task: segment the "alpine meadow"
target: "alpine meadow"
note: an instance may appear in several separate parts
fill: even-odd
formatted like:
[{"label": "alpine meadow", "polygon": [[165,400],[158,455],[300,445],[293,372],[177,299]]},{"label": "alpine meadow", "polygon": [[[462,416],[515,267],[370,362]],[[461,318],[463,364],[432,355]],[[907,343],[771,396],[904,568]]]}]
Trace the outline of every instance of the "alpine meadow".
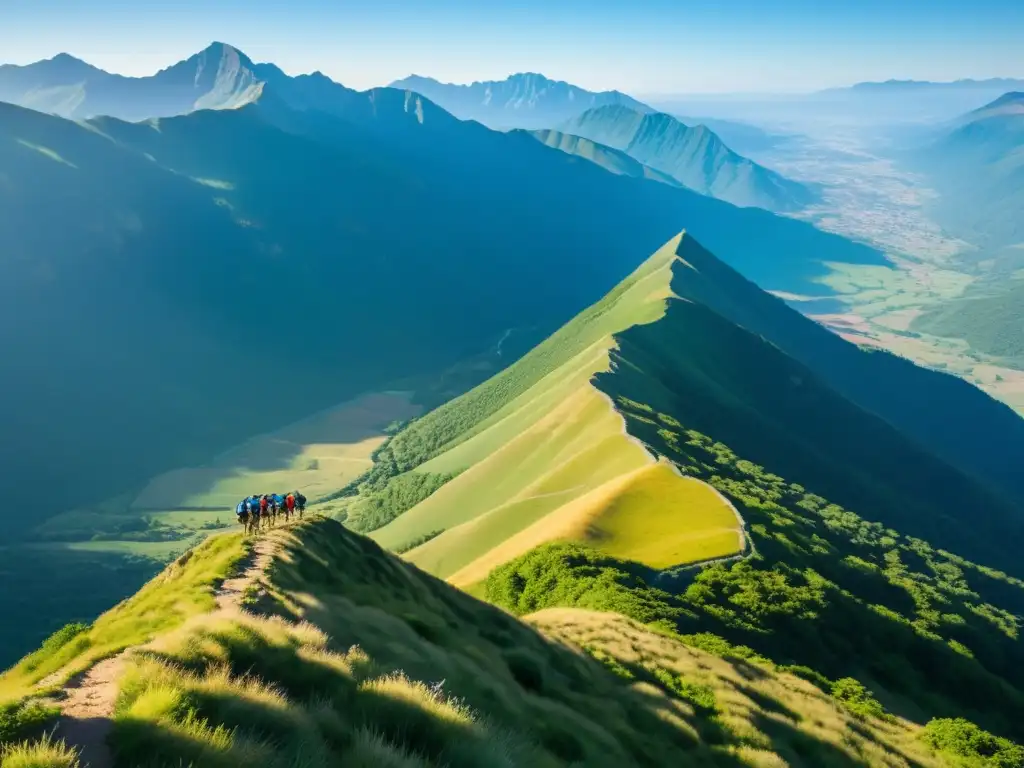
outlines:
[{"label": "alpine meadow", "polygon": [[1017,39],[1024,9],[1005,0],[917,8],[840,1],[809,14],[799,4],[525,3],[297,3],[285,13],[267,3],[73,4],[42,0],[0,12],[0,490],[0,768],[669,768],[1024,768],[1024,64]]}]

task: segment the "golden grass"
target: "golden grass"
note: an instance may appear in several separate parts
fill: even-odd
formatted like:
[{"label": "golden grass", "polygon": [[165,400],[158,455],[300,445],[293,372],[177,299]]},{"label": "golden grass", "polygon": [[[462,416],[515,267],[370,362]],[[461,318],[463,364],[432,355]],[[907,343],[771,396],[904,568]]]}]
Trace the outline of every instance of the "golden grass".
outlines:
[{"label": "golden grass", "polygon": [[[491,549],[484,555],[450,576],[449,582],[463,589],[480,582],[495,568],[549,541],[562,540],[589,543],[616,557],[637,561],[656,569],[739,553],[744,546],[738,520],[731,509],[709,486],[693,478],[681,477],[663,460],[620,475],[562,506]],[[449,532],[461,536],[472,536],[478,528],[480,520]]]},{"label": "golden grass", "polygon": [[613,492],[590,495],[586,509],[581,509],[568,538],[591,544],[615,557],[639,562],[654,568],[662,568],[694,561],[736,554],[742,550],[743,542],[738,519],[728,504],[708,485],[694,478],[681,477],[668,462],[663,460],[623,477]]},{"label": "golden grass", "polygon": [[55,740],[50,736],[46,736],[34,742],[26,742],[8,746],[0,747],[0,768],[79,768],[79,762],[76,751],[66,746],[64,742]]},{"label": "golden grass", "polygon": [[[854,717],[820,689],[800,678],[743,661],[730,662],[656,633],[631,620],[617,614],[558,608],[543,610],[524,619],[552,638],[584,647],[629,668],[661,669],[712,692],[720,710],[717,718],[741,743],[731,751],[747,765],[768,768],[791,766],[839,766],[860,765],[893,768],[938,768],[947,764],[919,740],[920,726],[895,717],[892,722]],[[816,759],[800,751],[816,744]],[[652,697],[665,696],[648,686],[647,691]]]}]

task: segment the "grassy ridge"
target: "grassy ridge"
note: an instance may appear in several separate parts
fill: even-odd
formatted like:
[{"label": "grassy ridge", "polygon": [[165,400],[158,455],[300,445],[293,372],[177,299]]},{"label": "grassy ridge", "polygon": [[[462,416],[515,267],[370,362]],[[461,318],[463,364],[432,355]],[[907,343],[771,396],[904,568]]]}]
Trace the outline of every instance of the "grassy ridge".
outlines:
[{"label": "grassy ridge", "polygon": [[177,560],[134,595],[102,615],[91,626],[80,625],[74,632],[60,631],[38,651],[26,657],[0,677],[0,698],[9,699],[24,696],[32,685],[51,675],[55,676],[54,683],[58,684],[101,659],[115,654],[127,647],[139,644],[182,623],[188,617],[211,610],[214,606],[213,585],[235,570],[248,552],[249,542],[239,534],[227,534],[212,537]]},{"label": "grassy ridge", "polygon": [[[814,371],[718,313],[730,314],[806,350],[824,339],[823,354],[855,370],[855,378],[865,379],[876,359],[824,331],[749,284],[686,238],[674,238],[602,302],[585,312],[505,372],[400,432],[387,447],[392,470],[459,475],[372,535],[386,547],[405,549],[408,560],[467,588],[484,577],[489,569],[550,539],[593,541],[597,532],[573,521],[588,514],[580,505],[588,495],[626,492],[619,480],[649,463],[639,444],[622,438],[617,415],[606,409],[597,392],[646,404],[726,443],[795,482],[812,484],[838,503],[870,511],[879,521],[1002,567],[1012,568],[1024,529],[1012,506],[969,476],[941,461],[889,424],[839,395]],[[610,501],[628,511],[603,539],[603,549],[662,567],[737,552],[735,523],[716,513],[707,518],[683,513],[670,537],[655,519],[662,507],[650,503],[653,496],[668,498],[663,491]],[[667,552],[646,552],[625,542],[640,539],[643,526],[681,544],[675,564]],[[410,551],[406,544],[439,530],[444,532]],[[714,509],[716,500],[682,502],[680,509],[707,504]],[[886,397],[889,408],[905,395]]]},{"label": "grassy ridge", "polygon": [[[678,238],[656,253],[616,290],[503,373],[459,399],[435,411],[397,435],[387,447],[397,466],[416,467],[391,481],[393,485],[408,477],[458,475],[425,499],[371,535],[384,546],[394,549],[438,529],[444,532],[406,553],[405,558],[434,574],[462,584],[484,577],[488,569],[553,537],[601,539],[611,551],[628,552],[651,565],[675,564],[738,552],[744,546],[733,514],[709,489],[658,469],[642,446],[628,438],[612,405],[590,384],[594,375],[609,368],[615,333],[633,325],[656,322],[664,310]],[[646,517],[645,533],[656,529],[662,536],[662,547],[644,547],[639,542],[645,535],[629,523]],[[656,494],[663,500],[657,514],[648,518],[642,508]]]},{"label": "grassy ridge", "polygon": [[[327,520],[292,528],[268,573],[266,592],[250,614],[199,619],[132,657],[120,682],[111,743],[117,766],[150,766],[182,763],[204,768],[244,764],[418,768],[439,764],[460,768],[592,766],[659,766],[681,764],[722,768],[749,768],[803,764],[849,768],[855,765],[897,766],[902,758],[925,768],[947,764],[918,737],[919,729],[904,720],[857,713],[805,681],[757,662],[721,659],[619,616],[583,611],[548,611],[522,623],[383,553],[376,545]],[[26,755],[32,746],[9,754]]]}]

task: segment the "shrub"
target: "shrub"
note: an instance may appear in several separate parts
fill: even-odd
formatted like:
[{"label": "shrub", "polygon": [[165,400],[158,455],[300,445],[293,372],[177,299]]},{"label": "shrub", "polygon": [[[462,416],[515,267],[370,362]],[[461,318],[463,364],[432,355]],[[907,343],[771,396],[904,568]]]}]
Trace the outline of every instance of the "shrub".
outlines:
[{"label": "shrub", "polygon": [[849,711],[857,717],[872,717],[882,719],[891,719],[882,706],[874,697],[873,693],[865,688],[866,687],[854,678],[847,677],[837,680],[832,684],[831,695]]},{"label": "shrub", "polygon": [[963,718],[943,718],[930,720],[922,732],[922,737],[926,743],[937,750],[965,759],[968,765],[998,768],[1024,768],[1024,748],[1008,739],[996,736],[980,728],[975,724]]},{"label": "shrub", "polygon": [[56,717],[59,712],[57,708],[44,705],[37,701],[15,701],[0,704],[0,745],[10,743],[33,735],[34,731],[41,730],[42,726],[52,719]]}]

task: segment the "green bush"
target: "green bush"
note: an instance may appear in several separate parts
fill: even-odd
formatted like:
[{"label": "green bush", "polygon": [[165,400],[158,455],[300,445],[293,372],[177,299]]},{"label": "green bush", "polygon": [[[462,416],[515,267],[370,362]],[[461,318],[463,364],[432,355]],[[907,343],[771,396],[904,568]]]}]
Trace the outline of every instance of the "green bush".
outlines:
[{"label": "green bush", "polygon": [[9,744],[31,736],[59,714],[59,710],[51,706],[46,706],[37,701],[15,701],[0,704],[0,745]]},{"label": "green bush", "polygon": [[1024,748],[1008,739],[996,736],[980,728],[974,723],[962,718],[934,719],[927,723],[922,734],[924,741],[938,751],[961,758],[966,765],[988,768],[1024,768]]},{"label": "green bush", "polygon": [[874,697],[873,693],[865,688],[860,682],[853,678],[847,677],[838,680],[833,683],[831,689],[831,695],[849,711],[859,717],[872,717],[880,719],[891,719],[890,715],[886,713],[883,706]]}]

